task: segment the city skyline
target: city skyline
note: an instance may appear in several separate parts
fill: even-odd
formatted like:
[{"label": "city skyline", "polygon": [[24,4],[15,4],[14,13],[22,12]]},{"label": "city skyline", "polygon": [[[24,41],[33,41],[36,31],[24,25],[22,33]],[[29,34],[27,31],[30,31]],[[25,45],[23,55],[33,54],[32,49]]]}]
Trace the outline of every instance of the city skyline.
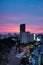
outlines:
[{"label": "city skyline", "polygon": [[15,33],[13,32],[19,33],[20,31],[20,24],[26,24],[26,31],[30,31],[32,33],[43,33],[43,0],[0,0],[0,33]]}]

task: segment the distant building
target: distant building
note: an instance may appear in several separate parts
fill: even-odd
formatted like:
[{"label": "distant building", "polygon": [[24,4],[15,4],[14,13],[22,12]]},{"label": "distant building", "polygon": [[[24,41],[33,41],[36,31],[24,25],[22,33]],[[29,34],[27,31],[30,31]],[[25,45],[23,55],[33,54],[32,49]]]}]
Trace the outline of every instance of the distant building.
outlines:
[{"label": "distant building", "polygon": [[41,41],[43,44],[43,35],[41,35]]},{"label": "distant building", "polygon": [[20,43],[22,43],[22,40],[23,32],[25,32],[25,24],[20,24]]},{"label": "distant building", "polygon": [[37,41],[37,34],[30,34],[30,42],[32,42]]},{"label": "distant building", "polygon": [[21,24],[20,27],[20,33],[23,32],[25,32],[25,24]]},{"label": "distant building", "polygon": [[[43,43],[41,43],[41,44],[36,46],[33,50],[34,56],[36,56],[37,59],[36,62],[37,60],[36,65],[39,63],[42,63],[39,65],[43,65]],[[39,59],[38,60],[38,58],[39,58]]]},{"label": "distant building", "polygon": [[41,46],[41,65],[43,65],[43,33],[41,36],[41,44],[40,42]]},{"label": "distant building", "polygon": [[2,36],[2,35],[1,33],[0,36],[0,40]]},{"label": "distant building", "polygon": [[38,40],[37,39],[37,34],[33,34],[34,36],[34,41]]},{"label": "distant building", "polygon": [[34,34],[30,34],[30,42],[33,42],[34,40]]},{"label": "distant building", "polygon": [[22,32],[21,34],[21,38],[20,43],[21,43],[24,44],[22,43],[26,44],[30,42],[30,32]]},{"label": "distant building", "polygon": [[41,36],[43,35],[39,34],[37,36],[37,41],[41,41]]}]

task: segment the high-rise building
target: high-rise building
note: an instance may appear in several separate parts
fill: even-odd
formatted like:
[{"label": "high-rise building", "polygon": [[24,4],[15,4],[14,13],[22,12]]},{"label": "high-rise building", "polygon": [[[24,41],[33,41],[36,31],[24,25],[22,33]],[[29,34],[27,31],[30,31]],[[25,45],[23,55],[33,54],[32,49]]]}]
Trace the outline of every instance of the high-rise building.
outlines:
[{"label": "high-rise building", "polygon": [[21,24],[20,27],[20,33],[23,32],[25,32],[25,24]]},{"label": "high-rise building", "polygon": [[22,32],[21,34],[21,38],[20,43],[21,43],[24,44],[22,43],[26,44],[30,42],[30,32]]},{"label": "high-rise building", "polygon": [[20,42],[21,44],[25,44],[30,42],[30,32],[26,32],[25,29],[25,24],[21,24],[20,27]]}]

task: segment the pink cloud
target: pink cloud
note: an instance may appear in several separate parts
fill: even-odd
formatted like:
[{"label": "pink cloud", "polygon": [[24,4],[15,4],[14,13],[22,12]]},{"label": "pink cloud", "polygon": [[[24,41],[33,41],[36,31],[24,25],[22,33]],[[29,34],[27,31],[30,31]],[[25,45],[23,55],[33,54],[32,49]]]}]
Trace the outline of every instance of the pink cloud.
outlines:
[{"label": "pink cloud", "polygon": [[19,26],[15,24],[10,24],[9,26],[9,24],[5,26],[0,26],[0,32],[19,32]]},{"label": "pink cloud", "polygon": [[[14,32],[12,33],[16,32],[20,32],[20,28],[19,25],[13,24],[9,24],[11,25],[1,26],[0,27],[0,32]],[[30,31],[32,33],[43,33],[43,30],[37,29],[38,26],[33,26],[35,25],[31,26],[28,26],[27,24],[26,29],[26,31]]]},{"label": "pink cloud", "polygon": [[[20,32],[19,25],[20,22],[17,23],[19,24],[15,24],[16,23],[15,20],[20,20],[21,21],[22,24],[22,21],[21,20],[24,19],[29,19],[27,20],[32,19],[39,20],[43,20],[43,17],[37,17],[33,15],[34,16],[30,15],[26,15],[28,14],[24,15],[16,15],[18,16],[12,15],[5,15],[1,16],[0,23],[0,32]],[[43,33],[43,30],[41,29],[37,29],[41,27],[40,26],[35,24],[36,25],[32,24],[31,25],[27,25],[26,27],[26,31],[28,31],[38,33]],[[7,19],[14,20],[14,25],[13,23],[10,23],[5,21],[6,19],[9,20]],[[26,20],[26,22],[27,22],[27,21]],[[35,23],[36,23],[36,22],[35,21]],[[29,24],[29,23],[28,22],[28,24]]]},{"label": "pink cloud", "polygon": [[[26,31],[30,31],[32,33],[43,33],[43,29],[40,29],[40,26],[32,25],[33,26],[27,25],[26,27]],[[39,29],[38,30],[38,28],[39,28]]]}]

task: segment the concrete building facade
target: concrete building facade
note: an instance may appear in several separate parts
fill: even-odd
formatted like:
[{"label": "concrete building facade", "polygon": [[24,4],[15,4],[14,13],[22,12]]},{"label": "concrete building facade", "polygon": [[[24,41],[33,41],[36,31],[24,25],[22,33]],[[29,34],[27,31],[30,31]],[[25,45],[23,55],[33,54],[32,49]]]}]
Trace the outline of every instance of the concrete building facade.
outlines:
[{"label": "concrete building facade", "polygon": [[20,43],[25,44],[30,42],[30,32],[22,32],[21,34],[21,38]]}]

